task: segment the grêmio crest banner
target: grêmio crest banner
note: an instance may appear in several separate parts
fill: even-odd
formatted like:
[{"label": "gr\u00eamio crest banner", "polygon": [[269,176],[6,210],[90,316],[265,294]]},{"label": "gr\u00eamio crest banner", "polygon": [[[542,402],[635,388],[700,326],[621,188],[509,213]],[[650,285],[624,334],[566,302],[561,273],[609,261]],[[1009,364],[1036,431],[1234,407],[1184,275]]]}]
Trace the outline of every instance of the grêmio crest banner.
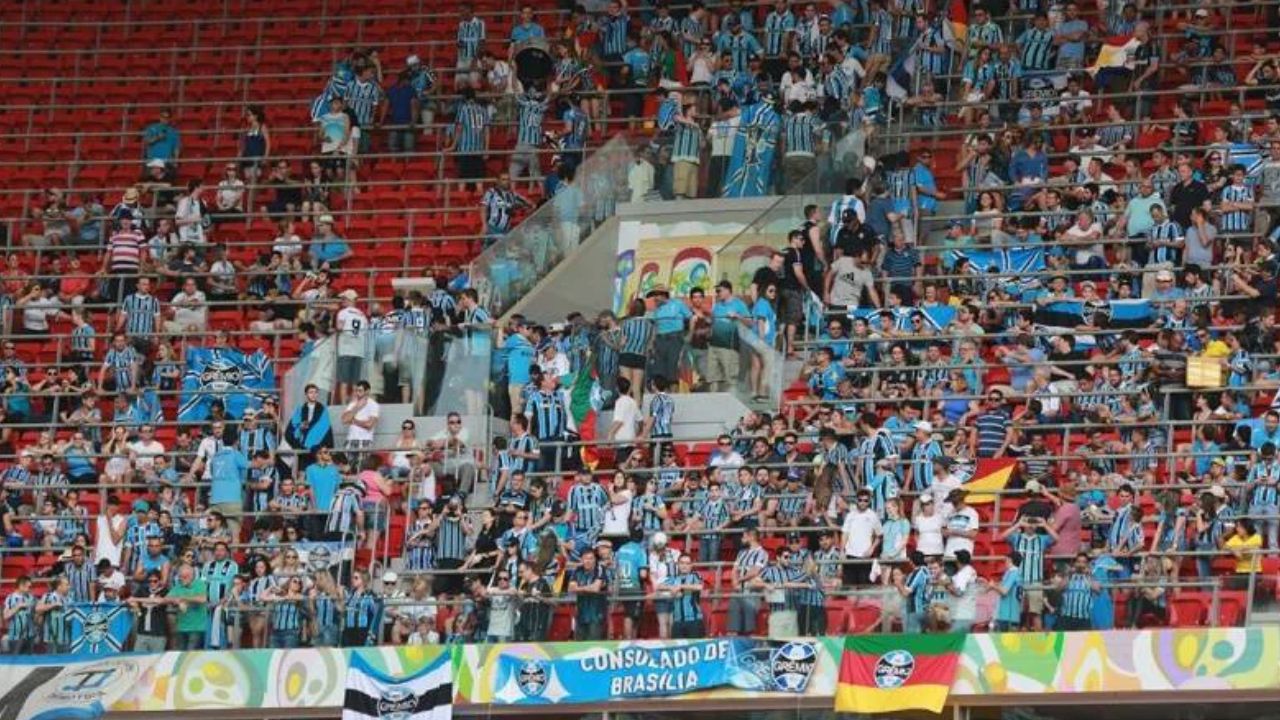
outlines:
[{"label": "gr\u00eamio crest banner", "polygon": [[759,692],[803,694],[817,665],[818,649],[817,640],[780,641],[729,639],[658,643],[642,642],[594,644],[553,659],[530,653],[531,646],[510,646],[497,657],[493,702],[497,704],[576,704],[600,702],[616,699],[672,696],[724,687]]},{"label": "gr\u00eamio crest banner", "polygon": [[209,418],[209,407],[215,399],[223,402],[228,417],[240,418],[246,409],[258,407],[262,399],[276,393],[274,371],[272,360],[259,350],[250,356],[235,348],[189,348],[186,353],[186,366],[181,388],[181,403],[178,415],[179,422],[198,422]]}]

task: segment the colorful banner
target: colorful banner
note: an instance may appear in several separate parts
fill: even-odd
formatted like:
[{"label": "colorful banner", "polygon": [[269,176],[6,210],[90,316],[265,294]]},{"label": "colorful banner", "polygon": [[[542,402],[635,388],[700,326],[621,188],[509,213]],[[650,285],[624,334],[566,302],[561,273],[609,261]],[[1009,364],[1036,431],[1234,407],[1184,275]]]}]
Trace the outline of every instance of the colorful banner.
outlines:
[{"label": "colorful banner", "polygon": [[0,686],[4,693],[0,698],[0,717],[22,720],[91,720],[99,717],[121,697],[134,688],[148,669],[162,656],[154,655],[118,657],[87,662],[70,662],[48,665],[27,664],[22,661],[36,658],[12,658],[0,667]]},{"label": "colorful banner", "polygon": [[209,407],[215,399],[223,403],[228,417],[239,419],[247,408],[257,408],[264,397],[276,394],[276,388],[273,363],[267,355],[260,351],[248,356],[236,348],[189,348],[186,353],[186,370],[182,384],[181,401],[178,418],[179,422],[194,422],[206,420],[209,415]]},{"label": "colorful banner", "polygon": [[817,664],[817,650],[814,641],[777,642],[739,638],[663,643],[634,642],[609,646],[590,645],[581,652],[553,660],[517,650],[498,655],[493,702],[500,704],[527,704],[592,703],[624,698],[641,698],[680,695],[727,685],[755,692],[804,693]]},{"label": "colorful banner", "polygon": [[853,636],[846,639],[841,662],[834,707],[837,712],[864,713],[884,713],[908,710],[927,710],[938,714],[944,708],[966,638],[964,634],[925,635],[919,634]]},{"label": "colorful banner", "polygon": [[[506,690],[500,681],[504,657],[579,665],[584,656],[614,657],[620,647],[648,649],[675,649],[689,642],[655,642],[539,643],[339,649],[250,650],[217,652],[172,652],[159,655],[122,655],[94,662],[67,662],[67,658],[0,657],[0,708],[29,709],[10,718],[40,717],[36,709],[103,706],[110,711],[214,711],[342,708],[349,665],[354,656],[390,678],[412,676],[446,656],[450,658],[455,706],[511,704],[497,696]],[[1016,701],[1018,697],[1062,693],[1082,693],[1081,702],[1116,699],[1127,694],[1152,693],[1151,702],[1176,702],[1179,693],[1195,693],[1200,700],[1217,691],[1228,702],[1240,692],[1280,691],[1280,627],[1272,625],[1246,628],[1200,628],[1102,632],[973,634],[966,636],[948,701],[971,706]],[[763,709],[793,707],[799,696],[825,705],[834,699],[845,637],[824,637],[793,644],[746,640],[749,651],[731,683],[664,697],[667,702],[749,701]],[[618,707],[645,708],[652,698],[617,698]],[[572,694],[560,703],[588,702]],[[815,652],[811,671],[807,645]],[[608,688],[595,674],[590,682]]]}]

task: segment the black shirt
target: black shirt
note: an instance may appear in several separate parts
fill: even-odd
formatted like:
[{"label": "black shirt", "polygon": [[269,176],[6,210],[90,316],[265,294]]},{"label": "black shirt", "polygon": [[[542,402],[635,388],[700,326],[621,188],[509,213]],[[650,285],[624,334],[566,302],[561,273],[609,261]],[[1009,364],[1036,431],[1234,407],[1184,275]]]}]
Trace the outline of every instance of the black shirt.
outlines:
[{"label": "black shirt", "polygon": [[794,248],[788,248],[785,252],[785,257],[781,280],[781,288],[790,291],[798,291],[803,289],[795,271],[796,266],[799,265],[802,272],[808,280],[808,266],[805,261],[804,251]]},{"label": "black shirt", "polygon": [[845,256],[855,257],[862,252],[872,252],[879,241],[878,235],[868,226],[860,223],[856,229],[846,226],[841,228],[837,234],[837,246]]},{"label": "black shirt", "polygon": [[1087,359],[1083,352],[1077,351],[1073,351],[1065,353],[1054,351],[1048,355],[1048,360],[1050,364],[1056,365],[1061,369],[1072,374],[1078,380],[1087,375],[1086,365],[1083,361]]},{"label": "black shirt", "polygon": [[770,284],[774,284],[781,285],[785,279],[786,273],[775,272],[767,265],[757,269],[752,278],[752,283],[756,288],[759,295],[763,295],[766,287]]},{"label": "black shirt", "polygon": [[1171,208],[1171,218],[1184,227],[1188,226],[1191,221],[1191,212],[1195,207],[1199,207],[1210,198],[1209,190],[1203,182],[1194,179],[1189,183],[1178,182],[1170,191],[1169,201]]}]

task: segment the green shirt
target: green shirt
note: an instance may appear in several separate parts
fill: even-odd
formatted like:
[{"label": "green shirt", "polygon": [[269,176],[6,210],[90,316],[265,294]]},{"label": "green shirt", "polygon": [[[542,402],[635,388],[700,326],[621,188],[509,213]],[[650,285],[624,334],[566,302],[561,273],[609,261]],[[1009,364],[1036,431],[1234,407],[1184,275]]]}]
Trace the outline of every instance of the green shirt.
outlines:
[{"label": "green shirt", "polygon": [[207,584],[205,580],[200,578],[195,578],[190,585],[183,585],[179,582],[170,589],[168,597],[177,600],[196,599],[203,602],[196,604],[188,603],[186,611],[178,611],[176,630],[180,632],[204,632],[208,629],[209,619],[208,605],[204,603],[207,597]]}]

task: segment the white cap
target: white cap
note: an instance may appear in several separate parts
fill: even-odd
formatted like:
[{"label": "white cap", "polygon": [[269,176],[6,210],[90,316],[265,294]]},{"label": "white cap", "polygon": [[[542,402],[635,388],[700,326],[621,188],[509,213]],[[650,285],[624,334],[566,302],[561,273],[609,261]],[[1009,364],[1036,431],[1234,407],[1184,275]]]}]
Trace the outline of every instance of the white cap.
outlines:
[{"label": "white cap", "polygon": [[323,214],[317,218],[317,224],[327,224],[331,225],[334,224],[334,219],[332,215],[328,214]]},{"label": "white cap", "polygon": [[932,495],[928,493],[924,493],[918,497],[918,502],[928,504],[934,503],[934,499]]},{"label": "white cap", "polygon": [[408,56],[406,60],[406,65],[411,66],[415,66],[421,64],[420,58],[416,54]]},{"label": "white cap", "polygon": [[393,585],[398,583],[398,575],[395,571],[387,570],[382,577],[382,581],[384,585]]},{"label": "white cap", "polygon": [[339,294],[340,298],[354,302],[358,299],[359,295],[354,289],[348,289]]},{"label": "white cap", "polygon": [[1205,492],[1218,498],[1223,499],[1227,498],[1227,493],[1221,485],[1215,484],[1210,487]]},{"label": "white cap", "polygon": [[1042,493],[1044,488],[1038,480],[1031,480],[1026,482],[1024,486],[1025,491],[1029,493]]},{"label": "white cap", "polygon": [[923,431],[927,433],[932,433],[934,429],[931,423],[927,421],[919,421],[915,423],[915,429],[918,431]]},{"label": "white cap", "polygon": [[656,532],[651,536],[650,542],[653,547],[664,547],[667,545],[668,539],[667,535],[662,532]]},{"label": "white cap", "polygon": [[166,167],[166,162],[162,159],[153,159],[148,161],[146,165],[147,168],[157,168],[162,169]]}]

